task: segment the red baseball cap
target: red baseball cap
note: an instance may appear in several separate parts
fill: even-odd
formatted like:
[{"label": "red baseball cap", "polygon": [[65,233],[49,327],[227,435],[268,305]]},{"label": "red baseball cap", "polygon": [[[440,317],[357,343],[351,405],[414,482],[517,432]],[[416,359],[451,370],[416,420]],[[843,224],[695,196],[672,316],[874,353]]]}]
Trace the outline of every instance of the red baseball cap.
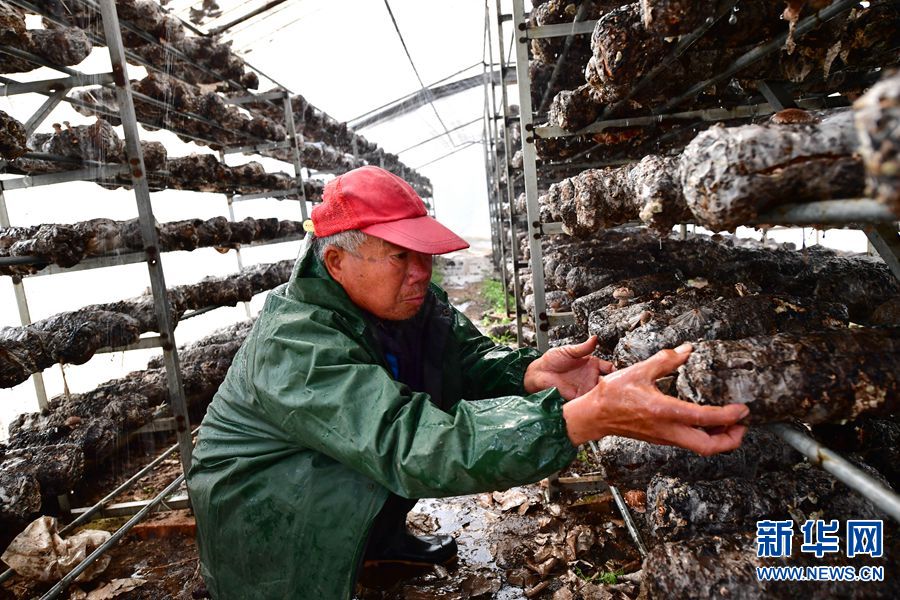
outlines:
[{"label": "red baseball cap", "polygon": [[324,187],[322,203],[312,209],[311,217],[316,237],[324,237],[349,230],[358,230],[402,247],[427,254],[442,254],[467,248],[469,244],[428,215],[423,201],[409,184],[401,178],[381,168],[374,166],[365,166],[345,173],[328,182]]}]

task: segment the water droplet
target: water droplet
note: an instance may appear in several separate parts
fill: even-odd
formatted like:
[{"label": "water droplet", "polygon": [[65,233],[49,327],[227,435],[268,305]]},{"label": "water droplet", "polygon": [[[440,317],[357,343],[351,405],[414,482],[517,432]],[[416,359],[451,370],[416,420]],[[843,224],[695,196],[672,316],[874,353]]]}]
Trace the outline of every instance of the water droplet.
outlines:
[{"label": "water droplet", "polygon": [[731,25],[735,25],[737,22],[737,17],[735,14],[731,14],[728,20],[728,23]]}]

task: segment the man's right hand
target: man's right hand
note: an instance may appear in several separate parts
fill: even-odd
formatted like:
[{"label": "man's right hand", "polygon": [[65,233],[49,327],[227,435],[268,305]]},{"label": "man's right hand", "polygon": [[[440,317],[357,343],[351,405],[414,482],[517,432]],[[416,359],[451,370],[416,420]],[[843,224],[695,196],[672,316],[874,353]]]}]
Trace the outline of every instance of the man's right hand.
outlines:
[{"label": "man's right hand", "polygon": [[706,456],[735,449],[740,445],[746,427],[736,423],[749,414],[749,409],[743,404],[731,404],[723,407],[701,406],[665,395],[654,385],[657,379],[670,373],[686,362],[692,349],[689,343],[674,350],[662,350],[649,359],[601,377],[596,387],[562,406],[569,439],[577,446],[590,440],[597,440],[608,435],[622,436],[658,444],[680,446]]}]

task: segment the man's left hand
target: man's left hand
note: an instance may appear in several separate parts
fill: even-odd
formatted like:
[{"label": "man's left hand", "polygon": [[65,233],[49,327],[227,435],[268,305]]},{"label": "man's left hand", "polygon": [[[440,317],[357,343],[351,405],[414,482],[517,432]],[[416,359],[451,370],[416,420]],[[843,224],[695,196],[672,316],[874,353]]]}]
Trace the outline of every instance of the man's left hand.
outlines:
[{"label": "man's left hand", "polygon": [[611,373],[614,369],[612,363],[600,359],[592,354],[597,345],[597,336],[592,336],[587,340],[580,344],[562,346],[550,349],[541,357],[530,364],[525,373],[524,384],[526,392],[530,394],[555,386],[567,401],[584,394],[596,386],[601,375]]}]

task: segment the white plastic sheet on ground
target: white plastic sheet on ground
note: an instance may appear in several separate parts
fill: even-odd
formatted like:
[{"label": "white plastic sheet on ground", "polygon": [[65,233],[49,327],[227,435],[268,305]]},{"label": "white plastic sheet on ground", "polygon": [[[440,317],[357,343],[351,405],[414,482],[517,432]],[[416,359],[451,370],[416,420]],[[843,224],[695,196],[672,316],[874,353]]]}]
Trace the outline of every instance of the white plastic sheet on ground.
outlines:
[{"label": "white plastic sheet on ground", "polygon": [[[58,534],[56,518],[43,516],[33,522],[11,542],[0,558],[19,575],[29,578],[47,582],[60,580],[77,566],[92,552],[111,537],[110,532],[94,530],[83,530],[65,539]],[[102,556],[75,580],[87,582],[106,569],[110,561],[109,556]]]}]

